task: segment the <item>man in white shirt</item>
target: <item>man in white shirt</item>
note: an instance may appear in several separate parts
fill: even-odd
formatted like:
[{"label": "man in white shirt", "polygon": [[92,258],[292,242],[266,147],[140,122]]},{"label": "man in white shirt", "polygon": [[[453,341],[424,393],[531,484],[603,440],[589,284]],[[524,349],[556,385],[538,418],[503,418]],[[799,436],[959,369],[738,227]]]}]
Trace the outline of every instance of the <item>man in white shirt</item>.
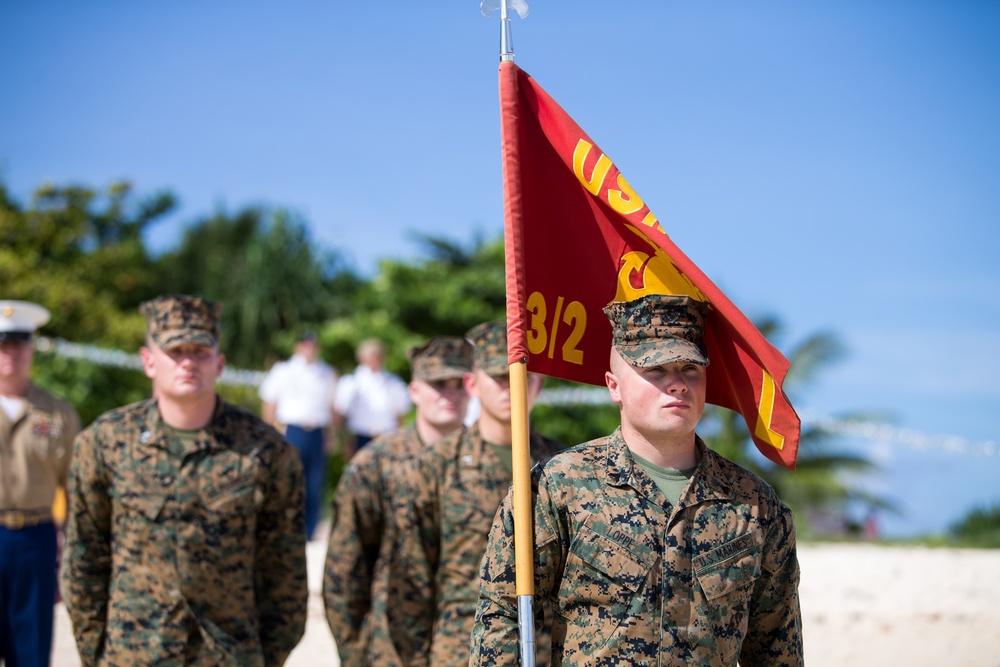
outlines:
[{"label": "man in white shirt", "polygon": [[354,373],[344,377],[338,385],[334,404],[338,427],[345,423],[348,431],[354,436],[353,447],[349,438],[346,447],[348,457],[377,436],[397,430],[411,406],[407,385],[398,377],[383,369],[385,349],[379,340],[371,339],[362,342],[357,349],[356,356],[359,364]]},{"label": "man in white shirt", "polygon": [[305,472],[305,513],[307,537],[311,540],[319,520],[320,506],[327,468],[326,454],[332,439],[326,432],[332,424],[337,378],[336,372],[319,358],[319,343],[314,332],[306,332],[297,340],[292,358],[274,365],[259,388],[259,395],[262,400],[262,419],[284,431],[285,439],[299,451]]}]

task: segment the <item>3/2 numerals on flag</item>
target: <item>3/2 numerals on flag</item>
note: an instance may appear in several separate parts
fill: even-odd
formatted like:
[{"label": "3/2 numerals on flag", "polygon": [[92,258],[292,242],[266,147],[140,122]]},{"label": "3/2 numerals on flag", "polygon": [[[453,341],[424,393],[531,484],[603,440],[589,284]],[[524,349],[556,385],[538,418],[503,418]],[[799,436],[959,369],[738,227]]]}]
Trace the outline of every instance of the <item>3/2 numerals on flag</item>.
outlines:
[{"label": "3/2 numerals on flag", "polygon": [[529,351],[533,354],[545,354],[550,360],[554,357],[560,336],[566,336],[559,350],[561,360],[571,364],[582,365],[584,360],[584,353],[578,346],[586,331],[587,319],[586,308],[578,301],[571,301],[567,304],[563,296],[557,296],[551,318],[549,319],[546,298],[541,292],[535,291],[528,297],[526,305],[530,318],[527,334],[527,343]]}]

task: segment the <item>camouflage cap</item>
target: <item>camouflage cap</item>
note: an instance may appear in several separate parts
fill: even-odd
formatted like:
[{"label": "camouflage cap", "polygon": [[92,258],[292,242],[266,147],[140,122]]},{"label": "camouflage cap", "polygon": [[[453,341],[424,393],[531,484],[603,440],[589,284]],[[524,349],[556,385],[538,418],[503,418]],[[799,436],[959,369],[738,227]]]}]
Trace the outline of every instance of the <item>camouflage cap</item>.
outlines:
[{"label": "camouflage cap", "polygon": [[656,294],[643,296],[626,302],[612,302],[603,309],[612,324],[614,346],[631,365],[639,367],[649,367],[678,362],[687,362],[708,366],[709,362],[703,343],[703,338],[706,304],[687,295],[671,295]]},{"label": "camouflage cap", "polygon": [[498,375],[509,371],[507,337],[507,326],[505,321],[492,321],[477,325],[466,333],[466,337],[473,346],[473,368],[482,370],[491,375]]},{"label": "camouflage cap", "polygon": [[462,338],[451,336],[438,336],[431,339],[422,345],[410,348],[407,353],[411,365],[412,377],[430,382],[462,377],[466,373],[471,371],[472,363],[472,347],[469,342]]},{"label": "camouflage cap", "polygon": [[162,349],[166,350],[185,344],[193,344],[214,347],[218,342],[221,305],[195,296],[173,294],[159,297],[141,304],[140,310],[147,319],[147,334]]}]

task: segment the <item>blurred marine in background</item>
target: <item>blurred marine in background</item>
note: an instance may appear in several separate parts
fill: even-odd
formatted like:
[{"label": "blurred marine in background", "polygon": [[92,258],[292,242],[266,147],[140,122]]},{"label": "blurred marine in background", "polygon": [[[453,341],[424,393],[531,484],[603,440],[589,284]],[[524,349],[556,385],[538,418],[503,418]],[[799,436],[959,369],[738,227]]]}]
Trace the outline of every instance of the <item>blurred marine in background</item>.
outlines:
[{"label": "blurred marine in background", "polygon": [[[469,394],[478,398],[482,409],[475,425],[446,437],[421,451],[410,463],[403,466],[393,518],[397,523],[397,545],[390,560],[388,614],[394,644],[405,665],[467,666],[471,634],[479,592],[479,569],[493,518],[512,481],[512,435],[506,323],[501,320],[474,326],[465,336],[473,345],[473,371],[465,375],[465,385]],[[531,461],[537,462],[561,450],[560,444],[531,430],[529,444]],[[543,377],[528,373],[528,409],[542,390]]]},{"label": "blurred marine in background", "polygon": [[367,665],[394,667],[402,664],[391,642],[386,611],[387,597],[387,569],[395,539],[391,513],[399,465],[445,436],[461,429],[468,402],[462,378],[471,370],[472,347],[464,338],[440,336],[409,350],[412,380],[409,385],[410,396],[416,407],[415,421],[407,427],[375,439],[352,459],[339,481],[333,502],[333,520],[323,580],[323,595],[328,623],[333,634],[344,667]]},{"label": "blurred marine in background", "polygon": [[147,321],[147,340],[140,353],[146,375],[152,379],[154,398],[105,413],[77,437],[69,477],[69,506],[66,546],[59,580],[83,665],[181,665],[266,667],[282,665],[305,631],[307,591],[302,466],[296,451],[272,428],[247,411],[220,400],[214,388],[225,362],[218,348],[220,306],[198,297],[170,294],[142,304]]}]

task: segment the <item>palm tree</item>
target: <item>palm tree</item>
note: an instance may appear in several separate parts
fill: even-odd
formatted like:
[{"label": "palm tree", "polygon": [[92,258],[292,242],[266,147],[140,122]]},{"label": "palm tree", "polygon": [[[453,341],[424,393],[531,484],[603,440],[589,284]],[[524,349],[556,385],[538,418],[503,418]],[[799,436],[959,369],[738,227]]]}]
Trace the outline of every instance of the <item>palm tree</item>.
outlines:
[{"label": "palm tree", "polygon": [[[788,470],[773,463],[758,452],[741,415],[725,408],[709,405],[705,411],[706,441],[709,447],[762,477],[794,511],[804,533],[823,532],[810,524],[818,517],[846,517],[850,508],[856,506],[895,511],[892,502],[868,492],[859,482],[860,476],[877,472],[877,465],[858,454],[833,448],[830,435],[816,426],[802,426],[795,471]],[[810,336],[792,348],[789,354],[790,366],[784,385],[785,392],[794,397],[823,367],[842,356],[842,346],[833,334],[818,333]],[[780,322],[772,316],[757,323],[758,329],[771,341],[780,334]]]},{"label": "palm tree", "polygon": [[284,353],[302,328],[319,328],[327,321],[350,311],[350,301],[360,282],[336,253],[322,249],[313,242],[305,222],[287,210],[250,207],[231,215],[221,211],[196,223],[186,230],[179,248],[160,257],[161,282],[173,291],[196,293],[223,302],[221,338],[222,347],[233,365],[259,369]]}]

